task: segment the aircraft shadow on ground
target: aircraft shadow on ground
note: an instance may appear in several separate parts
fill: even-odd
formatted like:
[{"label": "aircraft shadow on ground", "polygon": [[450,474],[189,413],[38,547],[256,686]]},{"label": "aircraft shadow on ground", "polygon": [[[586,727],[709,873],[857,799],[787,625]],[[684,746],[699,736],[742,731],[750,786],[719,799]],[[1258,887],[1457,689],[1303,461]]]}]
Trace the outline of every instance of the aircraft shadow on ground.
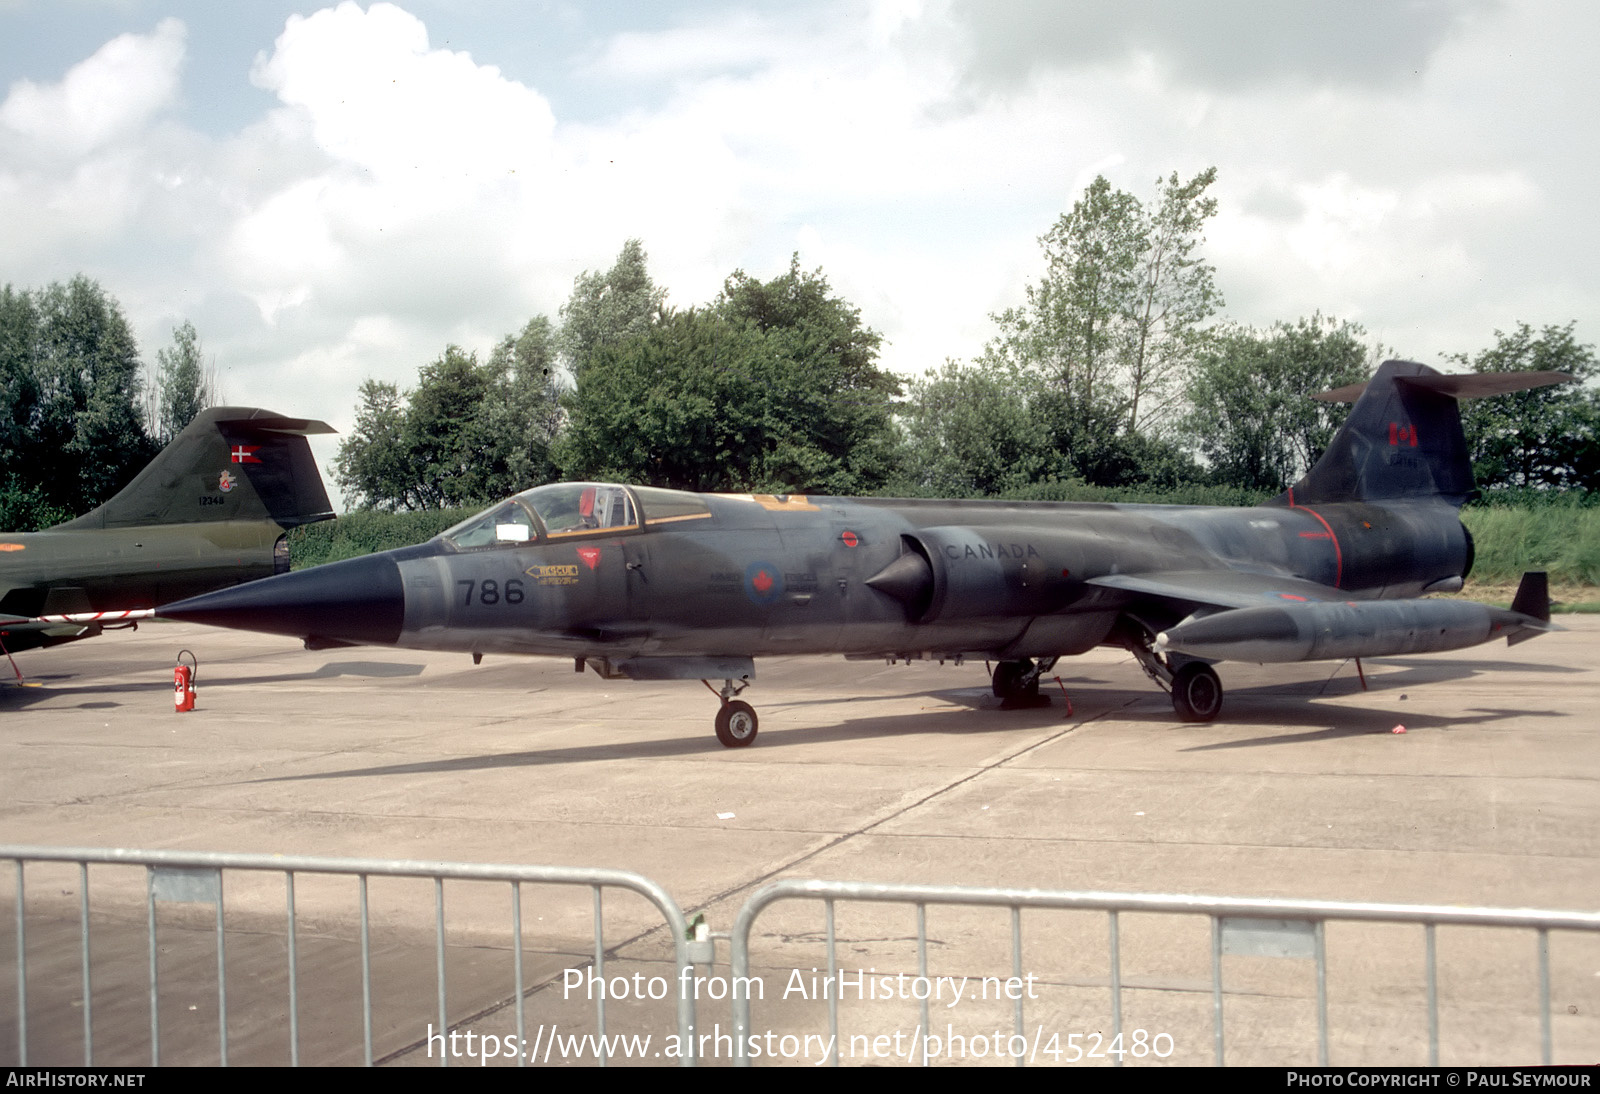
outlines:
[{"label": "aircraft shadow on ground", "polygon": [[[417,677],[425,670],[424,664],[374,661],[336,661],[326,663],[309,672],[277,674],[266,676],[239,676],[212,678],[203,671],[197,682],[197,689],[201,691],[251,685],[290,683],[343,677],[382,678]],[[160,692],[170,693],[173,689],[171,681],[148,681],[60,686],[56,681],[72,681],[77,674],[56,674],[28,676],[28,685],[0,684],[0,707],[28,707],[47,699],[78,695],[90,696],[133,693],[144,694]],[[115,708],[125,704],[109,702],[78,703],[78,708],[93,709]]]},{"label": "aircraft shadow on ground", "polygon": [[[1182,751],[1203,751],[1284,745],[1347,737],[1389,734],[1398,722],[1410,731],[1450,731],[1486,725],[1541,712],[1483,707],[1459,716],[1437,716],[1401,707],[1389,692],[1405,687],[1471,677],[1483,664],[1385,661],[1406,670],[1369,678],[1374,707],[1313,703],[1314,699],[1362,695],[1356,675],[1232,689],[1223,716],[1210,726],[1177,722],[1164,695],[1149,688],[1120,688],[1095,678],[1062,679],[1074,706],[1070,715],[1059,692],[1048,695],[1049,703],[1009,710],[985,688],[929,689],[887,696],[804,699],[768,705],[763,712],[770,718],[753,748],[763,751],[935,733],[964,735],[1006,730],[1070,729],[1114,716],[1150,723],[1148,728],[1204,739],[1238,727],[1273,725],[1281,730],[1265,736],[1195,744]],[[622,741],[377,766],[250,780],[257,783],[393,776],[600,762],[609,760],[696,757],[738,759],[740,753],[724,749],[710,735],[706,734],[668,740]],[[873,699],[915,700],[921,697],[943,705],[904,713],[845,718],[835,723],[780,728],[769,725],[772,712],[829,703],[844,704]],[[1314,723],[1305,729],[1281,732],[1285,722]]]}]

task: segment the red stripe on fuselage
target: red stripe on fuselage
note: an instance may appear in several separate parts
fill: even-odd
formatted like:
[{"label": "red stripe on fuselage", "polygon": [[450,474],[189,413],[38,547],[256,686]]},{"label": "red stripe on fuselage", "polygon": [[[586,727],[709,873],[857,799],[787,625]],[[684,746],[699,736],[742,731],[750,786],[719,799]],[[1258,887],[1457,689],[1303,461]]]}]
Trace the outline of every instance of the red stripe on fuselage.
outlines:
[{"label": "red stripe on fuselage", "polygon": [[1334,547],[1336,564],[1336,577],[1334,587],[1340,587],[1342,580],[1342,553],[1338,539],[1332,528],[1324,518],[1314,510],[1302,505],[1294,508],[1300,511],[1310,514],[1321,523]]}]

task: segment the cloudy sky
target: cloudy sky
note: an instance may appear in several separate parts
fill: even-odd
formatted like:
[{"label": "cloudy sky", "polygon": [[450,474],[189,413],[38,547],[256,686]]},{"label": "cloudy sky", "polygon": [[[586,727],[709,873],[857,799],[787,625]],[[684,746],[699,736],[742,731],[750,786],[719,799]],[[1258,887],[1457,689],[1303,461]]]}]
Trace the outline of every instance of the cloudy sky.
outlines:
[{"label": "cloudy sky", "polygon": [[887,338],[883,362],[907,375],[978,351],[992,330],[988,314],[1015,303],[1042,269],[1037,240],[1097,174],[1144,198],[1158,176],[1219,169],[1207,246],[1231,319],[1261,325],[1319,312],[1359,322],[1397,354],[1428,362],[1491,344],[1496,328],[1577,321],[1580,338],[1600,340],[1600,219],[1597,214],[1600,4],[1476,0],[1319,3],[999,0],[750,3],[415,0],[321,7],[270,0],[0,0],[0,281],[29,288],[87,273],[122,301],[149,361],[183,319],[194,321],[230,400],[349,425],[362,379],[408,381],[450,341],[481,351],[537,313],[555,314],[581,270],[607,268],[628,236],[644,240],[653,273],[679,307],[707,302],[734,268],[775,277],[797,250]]}]

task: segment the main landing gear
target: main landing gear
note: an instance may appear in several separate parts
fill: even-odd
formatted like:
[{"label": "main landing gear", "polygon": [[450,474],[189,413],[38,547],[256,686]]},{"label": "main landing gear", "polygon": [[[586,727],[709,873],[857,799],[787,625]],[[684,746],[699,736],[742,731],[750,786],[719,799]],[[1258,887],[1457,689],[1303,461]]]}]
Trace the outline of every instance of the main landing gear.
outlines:
[{"label": "main landing gear", "polygon": [[1171,694],[1174,707],[1181,720],[1186,722],[1205,723],[1213,721],[1220,712],[1223,698],[1223,689],[1218,676],[1208,663],[1190,661],[1181,665],[1173,675]]},{"label": "main landing gear", "polygon": [[998,662],[992,672],[992,693],[1006,703],[1030,705],[1038,701],[1040,678],[1054,666],[1058,657],[1040,658],[1037,663],[1030,659],[1011,660]]},{"label": "main landing gear", "polygon": [[733,698],[748,686],[747,682],[736,684],[728,678],[720,691],[710,685],[708,681],[702,680],[706,687],[719,697],[722,704],[715,719],[714,725],[716,736],[721,744],[730,748],[748,747],[756,739],[758,728],[758,718],[753,708],[747,703]]},{"label": "main landing gear", "polygon": [[1164,689],[1170,692],[1174,708],[1181,721],[1192,723],[1210,723],[1221,711],[1224,693],[1219,677],[1209,663],[1174,653],[1163,658],[1152,649],[1152,639],[1148,629],[1140,628],[1135,634],[1123,633],[1121,644],[1133,654],[1149,677]]}]

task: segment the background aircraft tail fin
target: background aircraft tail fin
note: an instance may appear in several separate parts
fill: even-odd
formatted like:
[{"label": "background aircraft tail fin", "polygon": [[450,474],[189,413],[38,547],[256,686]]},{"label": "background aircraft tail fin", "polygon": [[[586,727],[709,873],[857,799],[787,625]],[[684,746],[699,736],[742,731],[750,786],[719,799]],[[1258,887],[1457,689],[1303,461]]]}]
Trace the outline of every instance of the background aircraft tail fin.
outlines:
[{"label": "background aircraft tail fin", "polygon": [[126,488],[92,512],[56,527],[61,530],[270,519],[285,528],[331,518],[334,514],[306,438],[310,435],[335,432],[325,422],[286,418],[255,407],[212,407],[201,412]]},{"label": "background aircraft tail fin", "polygon": [[1508,393],[1572,380],[1568,374],[1556,372],[1519,372],[1446,375],[1416,362],[1392,360],[1383,363],[1370,381],[1316,395],[1322,401],[1356,403],[1321,458],[1302,479],[1272,503],[1290,505],[1411,498],[1439,498],[1459,507],[1474,491],[1470,459],[1457,405],[1458,399]]}]

